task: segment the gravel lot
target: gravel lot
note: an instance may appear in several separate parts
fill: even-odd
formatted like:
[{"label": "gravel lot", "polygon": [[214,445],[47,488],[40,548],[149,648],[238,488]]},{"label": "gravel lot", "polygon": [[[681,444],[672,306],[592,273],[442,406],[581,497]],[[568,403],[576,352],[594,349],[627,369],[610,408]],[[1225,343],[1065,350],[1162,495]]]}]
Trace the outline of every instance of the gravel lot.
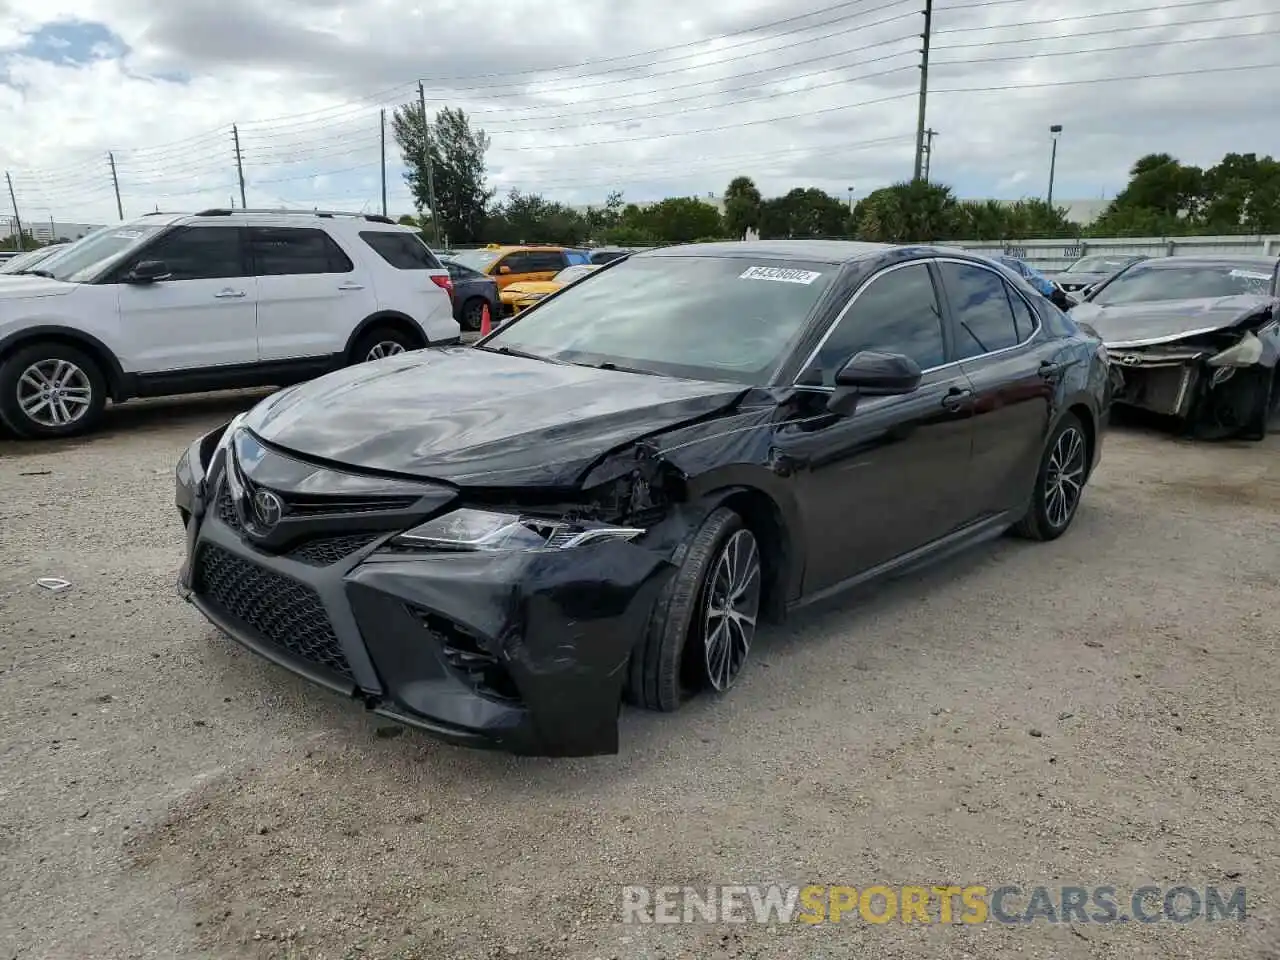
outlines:
[{"label": "gravel lot", "polygon": [[[676,715],[625,714],[621,756],[559,763],[464,751],[385,724],[222,640],[172,589],[181,549],[170,470],[184,445],[257,395],[127,405],[112,412],[107,431],[79,442],[39,446],[0,441],[0,720],[0,958],[632,958],[963,956],[1225,958],[1280,956],[1273,885],[1279,877],[1280,435],[1262,444],[1189,445],[1146,427],[1115,428],[1073,532],[1050,546],[1002,540],[924,573],[804,615],[760,638],[753,668],[727,701],[695,703]],[[987,884],[1246,885],[1247,923],[1055,926],[754,925],[621,926],[618,885],[714,882]],[[57,596],[32,585],[38,576],[65,576],[74,586]]]}]

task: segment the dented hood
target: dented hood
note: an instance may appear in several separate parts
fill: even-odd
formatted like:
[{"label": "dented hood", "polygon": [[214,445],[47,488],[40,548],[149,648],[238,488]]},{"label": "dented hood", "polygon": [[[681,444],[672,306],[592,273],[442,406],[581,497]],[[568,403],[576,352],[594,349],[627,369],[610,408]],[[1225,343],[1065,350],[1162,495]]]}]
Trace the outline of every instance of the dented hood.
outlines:
[{"label": "dented hood", "polygon": [[1251,295],[1239,295],[1231,297],[1161,301],[1105,306],[1083,301],[1069,312],[1074,321],[1087,324],[1096,331],[1108,347],[1141,345],[1174,341],[1195,335],[1230,329],[1251,318],[1265,315],[1274,310],[1277,301],[1271,297]]},{"label": "dented hood", "polygon": [[433,478],[461,485],[503,487],[572,486],[596,460],[617,447],[730,407],[745,391],[741,386],[636,374],[501,355],[467,347],[422,350],[349,367],[269,396],[250,412],[243,424],[268,443],[312,458],[384,472]]}]

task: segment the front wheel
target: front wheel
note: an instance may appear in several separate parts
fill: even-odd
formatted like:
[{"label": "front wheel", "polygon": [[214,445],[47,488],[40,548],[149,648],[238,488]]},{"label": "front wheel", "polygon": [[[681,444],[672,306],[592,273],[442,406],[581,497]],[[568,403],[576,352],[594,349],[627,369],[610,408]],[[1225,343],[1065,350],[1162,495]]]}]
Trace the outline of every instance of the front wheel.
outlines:
[{"label": "front wheel", "polygon": [[1088,476],[1089,462],[1088,445],[1082,422],[1073,414],[1065,414],[1050,438],[1043,453],[1028,511],[1013,529],[1015,533],[1026,538],[1043,541],[1053,540],[1065,533],[1075,517]]},{"label": "front wheel", "polygon": [[0,365],[0,419],[18,437],[37,439],[68,437],[84,433],[93,428],[101,417],[106,403],[106,380],[97,362],[82,350],[55,341],[30,345],[17,350]]},{"label": "front wheel", "polygon": [[735,684],[748,658],[760,608],[763,575],[760,550],[755,537],[735,511],[723,507],[714,511],[680,551],[679,567],[658,598],[645,633],[631,657],[626,697],[634,705],[665,712],[673,711],[690,696],[706,688],[722,694]]}]

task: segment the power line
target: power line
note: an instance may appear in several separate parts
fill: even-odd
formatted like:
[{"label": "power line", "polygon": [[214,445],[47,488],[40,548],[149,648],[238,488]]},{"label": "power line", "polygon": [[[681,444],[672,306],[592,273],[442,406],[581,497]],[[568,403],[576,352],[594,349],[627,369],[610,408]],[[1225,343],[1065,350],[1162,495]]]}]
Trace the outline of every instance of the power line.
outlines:
[{"label": "power line", "polygon": [[[1038,43],[1062,41],[1073,41],[1083,38],[1133,32],[1140,30],[1163,29],[1186,26],[1211,25],[1271,15],[1262,13],[1249,13],[1238,15],[1191,20],[1139,25],[1128,25],[1106,29],[1058,35],[1051,37],[1024,37],[941,45],[932,47],[934,51],[957,49],[967,49],[1028,43]],[[1176,40],[1169,40],[1164,42],[1181,42]]]},{"label": "power line", "polygon": [[1043,57],[1052,57],[1103,53],[1190,43],[1199,43],[1237,39],[1246,39],[1280,34],[1280,29],[1241,34],[1234,34],[1159,40],[1140,43],[1057,51],[1047,51],[1009,56],[988,57],[970,60],[950,60],[933,62],[937,66],[968,65],[1036,59]]},{"label": "power line", "polygon": [[[1005,24],[995,23],[969,27],[956,27],[933,31],[937,35],[945,34],[982,31],[1020,27],[1058,24],[1080,20],[1089,20],[1107,17],[1124,16],[1140,13],[1159,12],[1199,6],[1218,5],[1232,0],[1188,0],[1188,2],[1164,4],[1163,5],[1067,16],[1041,20],[1025,21]],[[952,10],[965,9],[962,7],[951,7]]]},{"label": "power line", "polygon": [[1125,81],[1160,79],[1187,76],[1244,71],[1264,70],[1280,68],[1280,63],[1237,65],[1158,73],[1136,74],[1121,76],[1058,81],[1033,82],[994,86],[969,87],[934,89],[930,93],[960,93],[1005,91],[1066,86]]}]

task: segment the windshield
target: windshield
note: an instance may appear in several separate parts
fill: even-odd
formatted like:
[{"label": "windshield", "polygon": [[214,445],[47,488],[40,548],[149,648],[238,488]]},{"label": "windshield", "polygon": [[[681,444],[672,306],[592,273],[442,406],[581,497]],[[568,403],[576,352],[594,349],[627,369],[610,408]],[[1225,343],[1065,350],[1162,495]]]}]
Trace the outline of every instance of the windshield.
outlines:
[{"label": "windshield", "polygon": [[1083,258],[1069,265],[1064,272],[1071,273],[1112,273],[1133,262],[1135,258],[1129,257],[1116,257],[1096,256]]},{"label": "windshield", "polygon": [[631,258],[581,280],[517,318],[481,344],[481,349],[509,349],[555,360],[588,365],[605,365],[670,376],[763,385],[784,358],[817,302],[839,272],[838,265],[734,258],[651,256]]},{"label": "windshield", "polygon": [[1271,290],[1274,265],[1259,261],[1255,263],[1240,262],[1173,264],[1138,264],[1114,279],[1099,291],[1091,302],[1101,306],[1146,302],[1213,298],[1243,295],[1269,295]]},{"label": "windshield", "polygon": [[39,265],[39,269],[46,270],[57,280],[72,282],[86,282],[166,227],[165,223],[143,223],[104,228],[77,241]]},{"label": "windshield", "polygon": [[575,281],[592,272],[596,267],[588,265],[574,265],[561,270],[554,278],[555,282],[566,285]]},{"label": "windshield", "polygon": [[455,262],[482,273],[501,255],[501,251],[487,250],[471,250],[469,251],[461,251],[451,254],[451,259]]},{"label": "windshield", "polygon": [[37,249],[20,254],[12,258],[0,266],[0,274],[14,274],[35,266],[44,260],[64,249],[66,245],[56,245]]}]

